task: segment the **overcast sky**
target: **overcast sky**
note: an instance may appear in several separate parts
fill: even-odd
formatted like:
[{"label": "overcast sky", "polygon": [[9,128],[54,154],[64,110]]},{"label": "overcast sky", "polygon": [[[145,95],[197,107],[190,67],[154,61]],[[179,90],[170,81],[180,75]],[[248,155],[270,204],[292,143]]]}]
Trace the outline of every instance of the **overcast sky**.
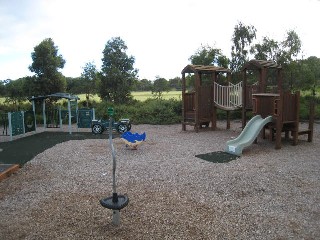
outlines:
[{"label": "overcast sky", "polygon": [[5,0],[0,0],[0,80],[17,78],[34,75],[27,68],[32,63],[31,54],[36,46],[46,38],[52,38],[66,62],[65,66],[61,73],[68,77],[80,77],[84,64],[93,61],[100,71],[102,54],[106,43],[113,37],[121,37],[125,42],[128,48],[127,54],[135,57],[135,68],[139,69],[139,78],[153,80],[158,76],[168,79],[181,75],[181,70],[190,63],[189,58],[202,44],[222,49],[223,54],[230,57],[232,43],[231,39],[235,26],[240,22],[246,25],[253,25],[257,30],[257,41],[261,41],[264,35],[277,41],[283,41],[288,30],[294,30],[302,40],[302,47],[304,58],[311,56],[320,57],[320,0],[271,0],[265,1],[251,0],[140,0]]}]

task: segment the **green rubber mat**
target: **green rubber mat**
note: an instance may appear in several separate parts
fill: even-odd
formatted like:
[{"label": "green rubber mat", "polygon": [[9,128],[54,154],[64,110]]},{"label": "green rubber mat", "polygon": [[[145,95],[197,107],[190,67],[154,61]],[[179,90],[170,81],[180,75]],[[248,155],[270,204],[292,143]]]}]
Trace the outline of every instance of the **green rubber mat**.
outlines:
[{"label": "green rubber mat", "polygon": [[194,156],[204,160],[215,163],[226,163],[236,159],[240,157],[226,152],[220,151],[216,151],[218,152],[214,152],[203,154],[196,155]]}]

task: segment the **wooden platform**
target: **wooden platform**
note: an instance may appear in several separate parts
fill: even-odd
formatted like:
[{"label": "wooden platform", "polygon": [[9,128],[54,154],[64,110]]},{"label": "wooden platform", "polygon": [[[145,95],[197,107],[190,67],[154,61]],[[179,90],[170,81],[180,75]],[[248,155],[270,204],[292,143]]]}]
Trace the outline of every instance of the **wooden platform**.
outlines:
[{"label": "wooden platform", "polygon": [[19,165],[17,164],[0,164],[0,181],[10,176],[11,174],[19,169]]}]

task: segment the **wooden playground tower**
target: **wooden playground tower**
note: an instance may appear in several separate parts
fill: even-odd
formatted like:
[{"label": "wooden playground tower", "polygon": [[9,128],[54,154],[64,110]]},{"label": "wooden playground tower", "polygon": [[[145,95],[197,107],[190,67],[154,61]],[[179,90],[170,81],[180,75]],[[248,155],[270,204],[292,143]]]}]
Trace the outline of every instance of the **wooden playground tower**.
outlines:
[{"label": "wooden playground tower", "polygon": [[[217,112],[217,108],[227,111],[227,129],[231,128],[230,127],[229,111],[241,108],[241,99],[242,101],[241,92],[241,84],[234,85],[230,83],[231,71],[228,69],[222,67],[198,65],[187,65],[182,71],[182,100],[183,104],[182,109],[182,130],[186,131],[186,125],[194,126],[196,133],[204,125],[208,127],[211,121],[211,130],[216,130]],[[193,90],[187,93],[186,84],[186,74],[194,74],[195,81]],[[217,83],[218,77],[223,74],[226,74],[227,85],[223,86]]]},{"label": "wooden playground tower", "polygon": [[[231,71],[221,67],[197,65],[187,65],[182,71],[182,130],[186,131],[186,125],[194,126],[196,133],[204,125],[209,126],[211,121],[211,130],[216,130],[217,112],[217,108],[227,111],[227,129],[230,128],[229,112],[238,109],[242,109],[242,127],[245,127],[247,120],[247,113],[251,112],[255,115],[260,115],[264,118],[272,116],[272,122],[267,124],[263,129],[263,137],[268,129],[270,141],[275,139],[275,149],[281,148],[282,131],[288,139],[291,133],[293,141],[293,146],[297,144],[299,135],[308,135],[308,141],[312,143],[313,135],[314,115],[315,113],[314,102],[310,103],[309,123],[308,128],[304,130],[299,129],[300,91],[293,93],[284,90],[282,79],[282,67],[272,61],[260,60],[250,60],[243,68],[243,81],[235,85],[230,82]],[[186,88],[186,74],[194,74],[194,89],[188,92]],[[220,74],[226,74],[227,85],[222,86],[217,83]],[[253,72],[258,73],[258,79],[249,84],[248,79],[253,77]],[[276,80],[274,85],[269,83],[270,76]]]},{"label": "wooden playground tower", "polygon": [[[311,103],[310,108],[309,128],[305,130],[299,130],[300,91],[293,93],[289,91],[284,91],[282,83],[282,67],[272,61],[256,60],[250,60],[243,68],[243,76],[244,74],[242,93],[243,100],[242,101],[242,127],[246,125],[248,111],[252,111],[254,115],[260,115],[264,118],[271,115],[273,119],[272,123],[266,125],[263,131],[265,137],[265,130],[269,130],[269,136],[270,140],[273,140],[275,134],[275,148],[280,150],[281,146],[282,132],[285,132],[285,137],[290,138],[290,132],[293,139],[293,145],[297,144],[299,135],[308,135],[308,141],[312,143],[313,135],[314,113],[314,103]],[[258,71],[259,75],[258,83],[251,85],[247,84],[247,78],[250,71]],[[277,86],[268,86],[267,77],[267,72],[273,69],[276,73]]]}]

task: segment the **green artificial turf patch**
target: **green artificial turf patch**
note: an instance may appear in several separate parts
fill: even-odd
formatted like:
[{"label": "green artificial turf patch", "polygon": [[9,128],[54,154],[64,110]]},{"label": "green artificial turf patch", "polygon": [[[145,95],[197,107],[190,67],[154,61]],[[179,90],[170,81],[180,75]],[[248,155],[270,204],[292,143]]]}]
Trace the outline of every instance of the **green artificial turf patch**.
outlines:
[{"label": "green artificial turf patch", "polygon": [[[95,135],[90,132],[78,132],[70,134],[66,132],[42,132],[29,136],[17,139],[13,141],[0,143],[0,149],[3,149],[0,152],[0,164],[17,164],[22,165],[29,161],[37,155],[47,149],[52,147],[56,144],[71,140],[97,139],[104,139],[108,140],[108,134],[99,134]],[[55,154],[59,155],[59,151]]]},{"label": "green artificial turf patch", "polygon": [[224,163],[229,162],[238,158],[240,158],[237,156],[226,152],[220,151],[216,151],[218,152],[213,152],[204,154],[194,155],[197,157],[210,162],[217,163]]}]

